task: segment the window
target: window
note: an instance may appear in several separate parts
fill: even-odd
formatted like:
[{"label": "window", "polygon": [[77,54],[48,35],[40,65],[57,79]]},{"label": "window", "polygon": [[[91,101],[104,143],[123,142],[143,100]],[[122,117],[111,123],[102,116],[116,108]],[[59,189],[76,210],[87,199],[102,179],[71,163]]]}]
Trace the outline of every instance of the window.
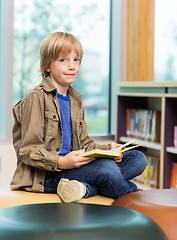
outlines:
[{"label": "window", "polygon": [[177,2],[176,0],[156,0],[155,3],[155,62],[154,67],[155,77],[155,81],[177,81],[177,20],[176,16]]},{"label": "window", "polygon": [[12,1],[8,0],[6,1],[0,0],[0,143],[2,139],[3,142],[9,142],[11,138],[12,115],[12,69],[13,59],[12,54],[13,50],[12,33],[13,12]]},{"label": "window", "polygon": [[89,0],[85,1],[81,0],[69,0],[65,1],[59,0],[32,0],[28,1],[20,0],[14,0],[14,69],[13,86],[14,104],[23,97],[28,90],[40,83],[41,79],[39,71],[39,50],[41,42],[50,32],[59,31],[70,32],[80,39],[84,50],[84,56],[82,61],[80,74],[73,85],[83,96],[89,133],[99,135],[107,135],[109,132],[109,108],[110,76],[109,72],[110,52],[110,0]]}]

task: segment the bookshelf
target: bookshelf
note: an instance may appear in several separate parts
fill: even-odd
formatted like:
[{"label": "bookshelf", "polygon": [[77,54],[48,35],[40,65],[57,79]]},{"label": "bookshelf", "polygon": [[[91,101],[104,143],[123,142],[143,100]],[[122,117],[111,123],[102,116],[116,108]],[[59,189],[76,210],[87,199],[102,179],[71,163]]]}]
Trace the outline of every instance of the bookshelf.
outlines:
[{"label": "bookshelf", "polygon": [[[177,161],[177,148],[173,147],[174,130],[174,126],[177,126],[177,94],[159,93],[152,93],[132,92],[122,92],[118,93],[117,98],[117,118],[116,141],[124,143],[132,139],[126,136],[126,111],[128,108],[139,109],[146,109],[151,110],[160,111],[161,116],[160,125],[160,138],[159,142],[152,142],[136,138],[136,144],[141,144],[141,150],[147,154],[152,153],[156,156],[160,158],[159,165],[158,188],[170,188],[170,183],[172,163]],[[147,189],[145,186],[141,189]],[[148,189],[152,189],[149,187]]]}]

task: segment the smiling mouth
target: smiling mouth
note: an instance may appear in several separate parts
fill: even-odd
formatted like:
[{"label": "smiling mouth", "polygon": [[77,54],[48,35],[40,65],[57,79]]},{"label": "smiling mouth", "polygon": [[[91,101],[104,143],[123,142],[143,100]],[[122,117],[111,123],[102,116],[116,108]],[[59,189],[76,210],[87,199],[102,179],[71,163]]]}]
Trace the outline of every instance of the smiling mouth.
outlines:
[{"label": "smiling mouth", "polygon": [[75,76],[77,74],[74,73],[72,74],[64,74],[67,76]]}]

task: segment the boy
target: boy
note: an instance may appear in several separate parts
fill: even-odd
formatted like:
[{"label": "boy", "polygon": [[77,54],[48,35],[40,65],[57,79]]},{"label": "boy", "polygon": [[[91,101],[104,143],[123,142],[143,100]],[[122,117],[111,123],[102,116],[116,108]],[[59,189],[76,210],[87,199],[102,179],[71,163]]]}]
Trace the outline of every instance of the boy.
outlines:
[{"label": "boy", "polygon": [[117,158],[113,160],[107,159],[96,159],[92,157],[84,157],[78,156],[83,152],[97,148],[104,149],[111,149],[121,146],[113,142],[108,146],[96,144],[88,135],[83,106],[82,101],[82,97],[71,85],[75,80],[79,73],[83,52],[82,47],[78,39],[72,35],[67,33],[56,32],[51,34],[43,41],[40,51],[40,67],[43,79],[41,83],[25,95],[23,99],[14,106],[13,112],[14,116],[13,141],[17,156],[17,168],[11,182],[11,189],[22,189],[28,191],[49,193],[54,192],[58,194],[64,202],[74,202],[79,200],[83,197],[90,197],[99,194],[109,197],[116,198],[128,192],[138,191],[136,185],[129,180],[142,173],[146,166],[147,162],[146,158],[143,153],[135,150],[126,152],[123,157]]}]

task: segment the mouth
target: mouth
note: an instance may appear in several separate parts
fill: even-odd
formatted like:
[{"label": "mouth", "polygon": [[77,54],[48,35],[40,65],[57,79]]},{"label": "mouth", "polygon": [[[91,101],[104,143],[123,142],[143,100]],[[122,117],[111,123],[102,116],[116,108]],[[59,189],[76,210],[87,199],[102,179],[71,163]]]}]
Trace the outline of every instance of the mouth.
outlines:
[{"label": "mouth", "polygon": [[65,76],[75,76],[77,74],[73,73],[68,73],[70,74],[65,74]]}]

